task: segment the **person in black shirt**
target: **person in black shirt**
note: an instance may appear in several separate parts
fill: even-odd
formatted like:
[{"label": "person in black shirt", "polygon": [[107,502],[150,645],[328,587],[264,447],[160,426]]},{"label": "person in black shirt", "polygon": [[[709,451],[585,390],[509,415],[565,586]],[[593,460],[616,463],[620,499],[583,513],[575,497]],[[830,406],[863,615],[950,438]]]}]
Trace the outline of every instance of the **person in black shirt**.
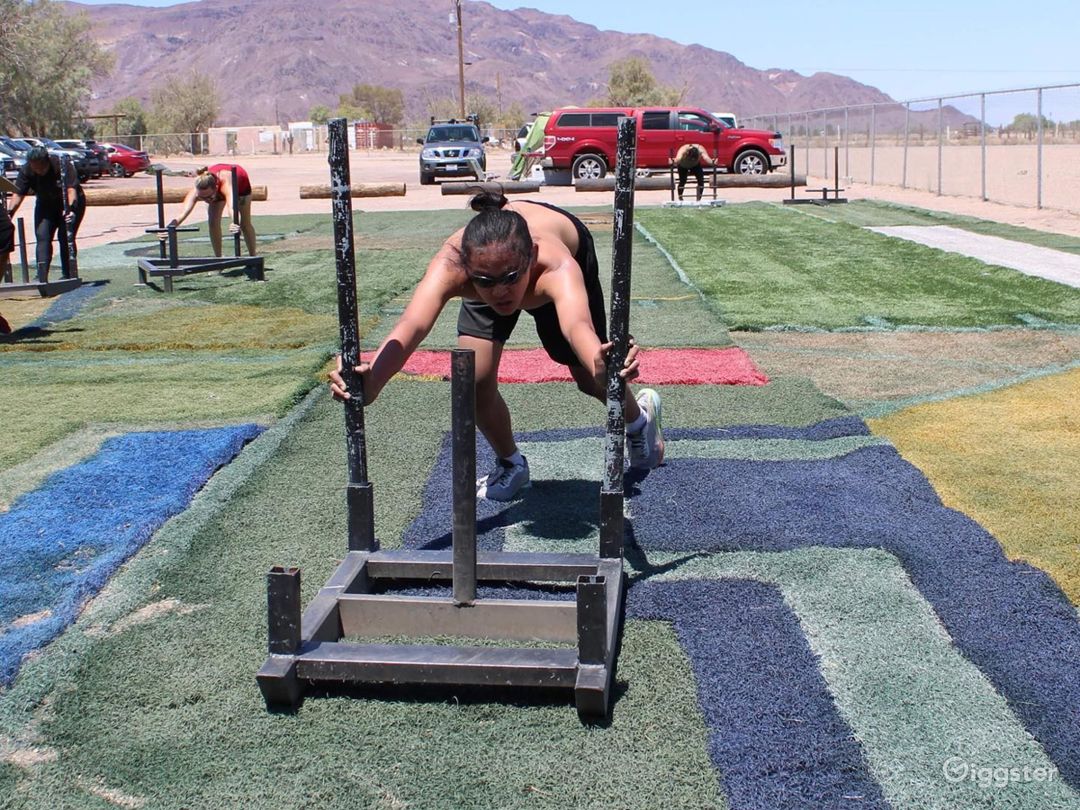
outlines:
[{"label": "person in black shirt", "polygon": [[14,251],[15,244],[14,236],[15,227],[8,215],[7,208],[7,194],[0,189],[0,228],[0,282],[11,281],[8,277],[11,272],[10,254]]},{"label": "person in black shirt", "polygon": [[[75,253],[74,239],[85,212],[86,200],[74,167],[70,162],[62,163],[60,158],[49,154],[45,147],[35,147],[27,153],[27,161],[20,170],[15,182],[16,190],[9,213],[13,217],[28,192],[33,190],[36,198],[35,211],[36,254],[38,282],[47,282],[52,259],[53,237],[59,232],[62,271],[65,278],[70,276],[68,242],[69,233],[72,240],[71,249]],[[68,213],[65,221],[65,196]]]},{"label": "person in black shirt", "polygon": [[715,162],[709,155],[707,150],[704,146],[694,143],[685,143],[678,151],[673,159],[678,175],[677,195],[679,200],[683,201],[683,195],[689,174],[693,174],[697,181],[697,202],[702,199],[704,187],[704,174],[702,166],[714,166]]},{"label": "person in black shirt", "polygon": [[[14,248],[14,227],[7,213],[7,197],[5,184],[0,182],[0,283],[13,280],[8,278],[11,271],[10,255]],[[11,333],[12,329],[7,320],[0,313],[0,335],[6,335]]]}]

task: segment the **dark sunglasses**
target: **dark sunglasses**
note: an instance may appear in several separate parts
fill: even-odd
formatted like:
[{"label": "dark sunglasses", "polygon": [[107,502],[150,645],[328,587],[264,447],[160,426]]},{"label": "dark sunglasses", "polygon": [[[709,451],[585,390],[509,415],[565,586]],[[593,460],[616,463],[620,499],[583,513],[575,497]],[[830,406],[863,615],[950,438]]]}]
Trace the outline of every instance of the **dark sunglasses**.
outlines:
[{"label": "dark sunglasses", "polygon": [[483,288],[492,288],[500,285],[511,286],[517,282],[526,271],[525,269],[512,270],[496,277],[478,274],[469,273],[468,278],[477,286]]}]

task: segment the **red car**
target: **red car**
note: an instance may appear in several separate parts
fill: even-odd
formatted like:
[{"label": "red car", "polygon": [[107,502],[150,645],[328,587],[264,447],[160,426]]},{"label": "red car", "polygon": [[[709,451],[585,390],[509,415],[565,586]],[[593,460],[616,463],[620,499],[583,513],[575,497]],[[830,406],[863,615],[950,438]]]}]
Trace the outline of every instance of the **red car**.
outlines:
[{"label": "red car", "polygon": [[732,128],[702,109],[690,107],[655,107],[651,108],[568,108],[555,110],[547,121],[543,147],[539,153],[532,153],[530,157],[541,157],[546,168],[569,170],[574,181],[601,178],[614,168],[618,120],[625,116],[635,118],[637,133],[636,165],[640,169],[666,169],[671,158],[684,143],[694,142],[705,146],[718,164],[729,172],[739,174],[763,174],[787,164],[780,132]]},{"label": "red car", "polygon": [[147,170],[151,164],[149,156],[146,152],[137,150],[122,144],[101,143],[107,149],[110,165],[110,174],[114,177],[129,177],[137,172]]}]

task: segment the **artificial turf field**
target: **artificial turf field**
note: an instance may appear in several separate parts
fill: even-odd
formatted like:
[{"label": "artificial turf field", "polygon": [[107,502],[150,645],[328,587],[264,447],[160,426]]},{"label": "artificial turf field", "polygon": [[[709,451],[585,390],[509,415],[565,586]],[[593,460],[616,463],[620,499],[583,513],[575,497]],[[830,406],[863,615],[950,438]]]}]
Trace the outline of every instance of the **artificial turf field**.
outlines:
[{"label": "artificial turf field", "polygon": [[[84,275],[96,284],[74,316],[51,320],[48,312],[0,347],[5,440],[0,450],[0,547],[20,576],[0,581],[0,807],[385,807],[1080,808],[1080,530],[1077,519],[1080,291],[862,230],[866,224],[945,224],[1037,243],[1046,235],[892,206],[857,203],[818,216],[761,203],[698,211],[639,209],[630,329],[644,347],[744,349],[769,378],[768,384],[662,386],[668,464],[628,485],[628,608],[612,723],[586,728],[563,702],[506,705],[469,692],[425,700],[316,691],[295,715],[266,714],[253,676],[265,656],[265,571],[272,565],[300,565],[306,601],[322,585],[344,550],[344,447],[341,411],[318,389],[337,334],[329,217],[262,217],[270,272],[262,285],[234,276],[184,278],[173,295],[131,288],[138,242],[84,251]],[[536,483],[510,505],[480,504],[480,545],[511,550],[596,549],[602,409],[564,382],[503,386]],[[448,384],[427,378],[400,378],[367,411],[377,533],[384,546],[438,547],[448,542]],[[361,316],[365,345],[376,346],[441,239],[467,219],[463,212],[357,215]],[[588,211],[603,269],[610,266],[610,240],[602,211]],[[453,343],[453,311],[430,336],[433,349]],[[109,540],[115,532],[134,554],[121,568]],[[524,320],[511,346],[536,344]],[[62,552],[43,547],[65,525]],[[82,607],[73,625],[45,630]],[[1050,246],[1076,251],[1063,236]]]}]

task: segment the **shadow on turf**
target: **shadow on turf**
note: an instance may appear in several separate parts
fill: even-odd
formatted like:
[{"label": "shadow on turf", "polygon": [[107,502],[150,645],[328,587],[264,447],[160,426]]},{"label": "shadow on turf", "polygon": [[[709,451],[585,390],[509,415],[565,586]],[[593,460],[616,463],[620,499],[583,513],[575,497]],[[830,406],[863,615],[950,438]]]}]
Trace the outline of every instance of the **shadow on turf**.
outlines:
[{"label": "shadow on turf", "polygon": [[709,552],[704,551],[691,553],[662,565],[655,565],[650,563],[644,550],[636,540],[632,523],[627,521],[624,537],[624,558],[631,566],[634,571],[627,576],[628,587],[632,587],[636,584],[677,569],[685,564],[697,559],[710,556]]},{"label": "shadow on turf", "polygon": [[[174,292],[189,292],[202,290],[204,287],[184,286],[183,282],[176,280],[181,278],[193,279],[199,276],[206,277],[223,277],[231,280],[248,274],[244,268],[233,268],[228,270],[215,272],[211,271],[203,273],[194,273],[183,276],[174,276]],[[165,293],[164,286],[150,279],[142,286],[159,293]],[[264,267],[264,273],[273,272],[274,268]],[[261,280],[265,283],[265,279]]]},{"label": "shadow on turf", "polygon": [[51,328],[40,326],[28,325],[14,331],[8,335],[0,336],[0,344],[23,343],[30,345],[38,345],[47,344],[49,338],[83,332],[82,328]]},{"label": "shadow on turf", "polygon": [[[530,490],[517,499],[506,504],[478,500],[478,511],[487,510],[489,514],[477,516],[476,533],[479,538],[508,526],[518,525],[532,537],[556,541],[580,540],[596,534],[599,526],[599,502],[596,482],[582,479],[534,481]],[[452,532],[447,532],[427,540],[416,547],[428,550],[439,550],[452,548]],[[582,503],[595,503],[597,508],[584,517],[580,507]]]},{"label": "shadow on turf", "polygon": [[[573,697],[565,690],[531,688],[527,690],[499,685],[470,686],[382,684],[364,685],[329,685],[320,683],[308,686],[304,699],[322,699],[345,698],[352,700],[375,700],[387,703],[442,703],[458,706],[467,706],[497,704],[518,708],[539,707],[573,707]],[[629,688],[629,684],[616,678],[611,689],[613,709]],[[603,728],[610,727],[611,719],[582,720],[588,725]],[[269,713],[289,715],[299,713],[297,709],[271,709]]]}]

